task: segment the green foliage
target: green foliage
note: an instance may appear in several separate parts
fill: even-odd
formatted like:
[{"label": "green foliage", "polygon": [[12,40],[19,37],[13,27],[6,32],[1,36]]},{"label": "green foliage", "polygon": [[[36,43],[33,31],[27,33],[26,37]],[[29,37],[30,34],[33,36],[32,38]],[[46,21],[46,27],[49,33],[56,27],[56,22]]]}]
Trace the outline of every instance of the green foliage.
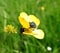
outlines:
[{"label": "green foliage", "polygon": [[[0,53],[19,53],[20,50],[20,53],[59,53],[60,51],[60,0],[0,0]],[[20,13],[21,12],[23,11],[29,14],[33,14],[39,18],[41,22],[41,23],[38,28],[39,28],[43,30],[45,34],[45,38],[43,40],[39,40],[31,36],[27,36],[19,34],[20,32],[19,31],[21,26],[18,20],[18,17]],[[17,34],[13,34],[5,33],[4,30],[4,26],[9,24],[14,25],[17,29]],[[48,46],[52,48],[51,52],[50,50],[49,52],[47,49]],[[42,5],[45,9],[46,10],[41,10]]]}]

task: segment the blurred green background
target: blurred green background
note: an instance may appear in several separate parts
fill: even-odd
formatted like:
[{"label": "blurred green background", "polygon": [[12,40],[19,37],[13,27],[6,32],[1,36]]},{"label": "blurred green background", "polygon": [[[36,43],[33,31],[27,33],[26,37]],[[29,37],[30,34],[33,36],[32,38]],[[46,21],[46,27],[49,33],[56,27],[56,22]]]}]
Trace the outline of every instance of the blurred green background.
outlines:
[{"label": "blurred green background", "polygon": [[[60,53],[60,0],[0,0],[0,53]],[[44,31],[45,35],[44,39],[40,40],[37,39],[31,36],[23,36],[23,40],[21,37],[21,33],[20,35],[19,32],[21,26],[18,20],[18,18],[19,14],[23,11],[29,14],[33,14],[39,18],[41,22],[38,28],[42,29]],[[15,28],[17,28],[17,32],[19,33],[16,34],[9,34],[4,32],[4,26],[9,24],[14,25]],[[47,47],[51,47],[53,49],[50,51],[48,51]],[[41,9],[42,6],[44,9]]]}]

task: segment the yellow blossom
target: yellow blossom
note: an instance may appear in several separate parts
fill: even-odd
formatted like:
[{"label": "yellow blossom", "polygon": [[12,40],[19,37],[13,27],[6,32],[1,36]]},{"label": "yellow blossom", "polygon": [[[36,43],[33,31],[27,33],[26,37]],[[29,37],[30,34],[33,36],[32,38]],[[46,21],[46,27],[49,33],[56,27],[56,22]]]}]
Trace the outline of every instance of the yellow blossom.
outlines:
[{"label": "yellow blossom", "polygon": [[40,24],[40,20],[35,16],[33,15],[28,15],[24,12],[21,12],[19,17],[18,18],[19,21],[24,28],[29,28],[30,26],[29,22],[36,22],[34,23],[38,26]]},{"label": "yellow blossom", "polygon": [[44,11],[45,9],[44,5],[43,7],[42,5],[41,10]]},{"label": "yellow blossom", "polygon": [[20,30],[22,33],[23,34],[31,35],[38,39],[43,39],[44,38],[44,34],[43,30],[39,29],[37,29],[38,25],[39,27],[40,21],[37,17],[33,15],[29,15],[24,12],[21,12],[18,18],[19,21],[22,26],[22,29]]},{"label": "yellow blossom", "polygon": [[11,33],[17,33],[16,28],[15,29],[13,25],[6,25],[4,28],[4,32]]}]

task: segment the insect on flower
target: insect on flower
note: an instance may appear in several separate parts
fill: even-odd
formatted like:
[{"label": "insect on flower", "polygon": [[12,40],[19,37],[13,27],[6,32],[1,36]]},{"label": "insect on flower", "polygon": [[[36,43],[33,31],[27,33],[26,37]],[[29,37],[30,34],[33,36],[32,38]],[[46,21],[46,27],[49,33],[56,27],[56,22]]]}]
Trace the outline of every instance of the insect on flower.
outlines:
[{"label": "insect on flower", "polygon": [[20,30],[20,31],[22,34],[31,35],[38,39],[43,39],[44,37],[44,33],[41,29],[37,29],[39,24],[40,24],[40,21],[36,16],[32,15],[27,15],[25,12],[21,12],[18,18],[19,21],[22,26]]}]

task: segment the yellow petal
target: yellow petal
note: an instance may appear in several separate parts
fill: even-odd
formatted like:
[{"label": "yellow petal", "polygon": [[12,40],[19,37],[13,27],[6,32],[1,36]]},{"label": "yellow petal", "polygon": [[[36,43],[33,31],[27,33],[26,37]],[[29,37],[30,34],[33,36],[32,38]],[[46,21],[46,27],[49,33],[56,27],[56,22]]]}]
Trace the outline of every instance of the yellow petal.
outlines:
[{"label": "yellow petal", "polygon": [[32,36],[36,37],[35,38],[39,39],[43,39],[44,37],[44,32],[42,30],[38,29],[37,29],[32,32],[36,34]]},{"label": "yellow petal", "polygon": [[24,34],[29,35],[33,35],[32,29],[25,29],[23,33]]},{"label": "yellow petal", "polygon": [[23,34],[29,35],[33,35],[33,33],[23,32]]},{"label": "yellow petal", "polygon": [[26,13],[22,12],[19,17],[18,16],[19,21],[24,28],[29,28],[30,26],[29,27],[28,17]]},{"label": "yellow petal", "polygon": [[36,24],[37,28],[40,23],[40,21],[36,16],[32,15],[29,15],[29,18],[30,20],[28,21],[33,22]]},{"label": "yellow petal", "polygon": [[28,23],[29,21],[28,15],[24,12],[21,12],[20,15],[20,17],[24,18],[24,21],[25,19]]}]

